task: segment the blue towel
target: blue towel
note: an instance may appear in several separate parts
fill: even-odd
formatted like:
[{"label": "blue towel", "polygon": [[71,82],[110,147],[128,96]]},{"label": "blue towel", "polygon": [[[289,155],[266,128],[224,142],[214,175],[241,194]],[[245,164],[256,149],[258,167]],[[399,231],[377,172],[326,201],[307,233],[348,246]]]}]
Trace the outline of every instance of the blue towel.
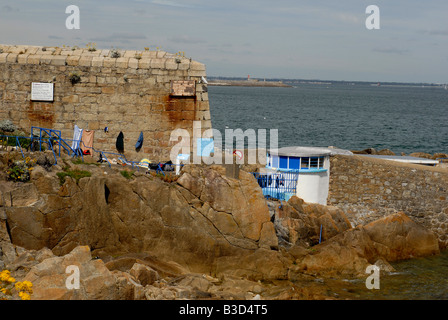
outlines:
[{"label": "blue towel", "polygon": [[140,149],[142,147],[143,141],[143,132],[141,132],[137,142],[135,146],[136,149]]}]

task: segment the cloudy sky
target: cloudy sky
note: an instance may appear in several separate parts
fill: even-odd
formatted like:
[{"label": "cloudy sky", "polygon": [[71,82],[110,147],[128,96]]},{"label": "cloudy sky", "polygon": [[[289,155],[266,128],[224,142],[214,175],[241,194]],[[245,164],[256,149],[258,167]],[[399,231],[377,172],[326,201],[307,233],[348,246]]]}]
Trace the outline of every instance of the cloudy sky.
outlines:
[{"label": "cloudy sky", "polygon": [[[272,78],[377,81],[448,83],[448,0],[417,1],[413,0],[344,0],[340,1],[304,0],[247,0],[243,1],[229,0],[90,0],[2,0],[0,4],[0,44],[24,44],[54,46],[76,46],[85,47],[88,42],[95,42],[97,48],[108,49],[112,47],[123,49],[159,48],[174,53],[181,51],[187,56],[206,64],[208,76],[222,76]],[[380,8],[380,30],[368,30],[364,24],[367,18],[366,7],[373,4]],[[64,24],[69,16],[65,12],[68,5],[77,5],[80,10],[80,30],[68,30]]]}]

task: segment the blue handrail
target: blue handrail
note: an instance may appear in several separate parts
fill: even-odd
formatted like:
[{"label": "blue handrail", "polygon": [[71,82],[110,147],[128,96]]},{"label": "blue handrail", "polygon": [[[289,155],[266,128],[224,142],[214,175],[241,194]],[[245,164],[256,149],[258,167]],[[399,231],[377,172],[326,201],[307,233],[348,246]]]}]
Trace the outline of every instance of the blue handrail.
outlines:
[{"label": "blue handrail", "polygon": [[25,158],[21,145],[18,137],[16,135],[16,146],[19,146],[21,153],[23,158]]},{"label": "blue handrail", "polygon": [[[86,146],[84,142],[80,140],[66,139],[62,139],[61,136],[60,131],[51,129],[36,127],[32,127],[32,133],[30,137],[20,136],[0,135],[0,138],[6,138],[6,144],[8,144],[9,139],[14,139],[16,147],[19,148],[23,158],[25,158],[22,146],[19,139],[30,139],[30,145],[32,145],[34,141],[38,141],[39,145],[39,151],[42,151],[42,143],[47,143],[53,154],[55,161],[54,165],[57,165],[57,157],[54,148],[54,141],[59,145],[59,157],[61,153],[61,147],[71,156],[80,156],[83,162],[84,160],[83,153],[80,148],[76,150],[72,149],[68,142],[79,142],[79,146],[83,145],[85,149],[88,149],[100,154],[101,159],[105,159],[110,168],[112,164],[106,155],[115,155],[124,163],[133,167],[131,168],[137,167],[137,170],[140,170],[140,162],[127,160],[124,154],[99,150],[95,149],[93,146],[91,147]],[[165,175],[162,166],[169,165],[184,166],[184,164],[173,164],[158,162],[156,172],[159,172]],[[35,130],[39,130],[39,135],[34,134]],[[47,137],[43,136],[43,134],[49,135]]]},{"label": "blue handrail", "polygon": [[287,201],[291,195],[296,194],[297,183],[299,175],[299,172],[274,172],[266,173],[252,172],[253,177],[254,176],[262,190],[263,194],[266,198],[270,198]]},{"label": "blue handrail", "polygon": [[30,139],[30,137],[20,136],[14,136],[4,135],[0,135],[0,138],[6,138],[6,145],[8,145],[9,141],[10,138],[15,140],[15,147],[18,148],[19,148],[23,158],[25,158],[25,155],[24,155],[22,146],[19,139]]},{"label": "blue handrail", "polygon": [[320,229],[319,241],[319,245],[320,244],[322,240],[322,229],[323,227],[321,223]]}]

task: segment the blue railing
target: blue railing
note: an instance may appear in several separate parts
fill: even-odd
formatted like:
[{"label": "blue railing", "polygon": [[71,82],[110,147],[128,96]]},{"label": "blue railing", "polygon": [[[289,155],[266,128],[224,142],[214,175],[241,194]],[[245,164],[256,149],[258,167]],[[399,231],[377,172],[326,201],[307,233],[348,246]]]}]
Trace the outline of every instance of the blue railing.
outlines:
[{"label": "blue railing", "polygon": [[[178,164],[158,162],[149,164],[138,161],[131,161],[127,160],[124,154],[104,151],[95,149],[94,147],[86,146],[82,140],[62,139],[61,132],[62,131],[38,127],[31,127],[31,137],[20,136],[0,135],[0,145],[9,146],[14,145],[16,149],[20,150],[23,158],[25,158],[24,149],[20,140],[24,139],[29,140],[28,147],[24,148],[31,151],[42,151],[42,146],[44,143],[48,145],[48,149],[52,151],[55,161],[54,165],[57,165],[57,156],[55,150],[56,145],[59,147],[58,152],[59,158],[61,155],[61,150],[63,149],[72,157],[76,156],[81,157],[82,161],[84,161],[84,157],[81,146],[82,145],[84,149],[91,150],[91,155],[94,156],[93,152],[98,154],[100,161],[106,161],[110,168],[113,164],[109,158],[112,156],[117,156],[118,160],[117,164],[129,165],[133,168],[137,168],[140,172],[140,168],[148,170],[153,170],[164,175],[167,168],[167,166],[172,166],[171,169],[177,166],[183,167],[185,164]],[[75,151],[70,144],[79,146]]]},{"label": "blue railing", "polygon": [[[86,146],[83,141],[79,141],[79,145],[81,149],[81,145],[86,149],[96,153],[98,153],[99,159],[108,163],[109,167],[113,166],[109,159],[110,155],[115,155],[121,163],[125,165],[129,165],[133,168],[137,168],[138,171],[140,171],[140,168],[149,169],[153,169],[157,171],[155,172],[161,173],[165,176],[164,169],[165,165],[171,165],[173,164],[164,163],[158,162],[160,163],[155,163],[150,165],[146,163],[142,163],[138,161],[131,161],[126,158],[124,154],[97,150],[94,147]],[[74,141],[69,139],[68,139],[68,141]],[[82,151],[79,153],[83,154]]]},{"label": "blue railing", "polygon": [[21,146],[20,140],[26,139],[30,139],[30,137],[18,136],[12,136],[4,135],[0,135],[0,145],[4,146],[2,147],[12,146],[10,143],[11,139],[12,140],[15,147],[19,149],[22,155],[22,157],[25,157],[22,148],[22,144]]},{"label": "blue railing", "polygon": [[260,187],[262,188],[263,194],[266,198],[270,198],[287,201],[291,196],[296,194],[297,183],[299,176],[299,172],[282,172],[264,173],[252,172],[252,174],[256,179]]},{"label": "blue railing", "polygon": [[[57,164],[57,157],[54,148],[55,144],[61,145],[62,139],[58,140],[53,137],[32,136],[28,137],[22,136],[16,136],[0,135],[0,143],[6,146],[11,146],[10,140],[13,140],[15,145],[16,150],[18,149],[21,153],[23,158],[25,158],[23,149],[34,151],[42,151],[42,145],[45,143],[52,152],[55,159],[55,164]],[[26,148],[22,145],[24,139],[29,141]],[[22,143],[19,141],[22,140]]]}]

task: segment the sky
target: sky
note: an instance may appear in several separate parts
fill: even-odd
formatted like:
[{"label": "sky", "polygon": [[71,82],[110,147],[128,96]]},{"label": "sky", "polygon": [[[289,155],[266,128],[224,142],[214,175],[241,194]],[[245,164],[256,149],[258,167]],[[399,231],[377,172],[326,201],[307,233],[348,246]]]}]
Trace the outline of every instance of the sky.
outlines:
[{"label": "sky", "polygon": [[[413,0],[343,0],[339,1],[303,0],[247,0],[243,1],[229,0],[79,0],[2,0],[0,4],[0,44],[8,44],[86,47],[87,43],[94,43],[98,49],[116,48],[133,50],[158,49],[173,53],[184,52],[186,56],[207,65],[207,76],[267,78],[361,81],[448,83],[448,0],[417,1]],[[68,5],[77,5],[80,12],[80,29],[66,29],[66,21],[70,14],[65,12]],[[379,29],[368,30],[365,25],[372,13],[365,13],[368,5],[376,5],[379,9]]]}]

